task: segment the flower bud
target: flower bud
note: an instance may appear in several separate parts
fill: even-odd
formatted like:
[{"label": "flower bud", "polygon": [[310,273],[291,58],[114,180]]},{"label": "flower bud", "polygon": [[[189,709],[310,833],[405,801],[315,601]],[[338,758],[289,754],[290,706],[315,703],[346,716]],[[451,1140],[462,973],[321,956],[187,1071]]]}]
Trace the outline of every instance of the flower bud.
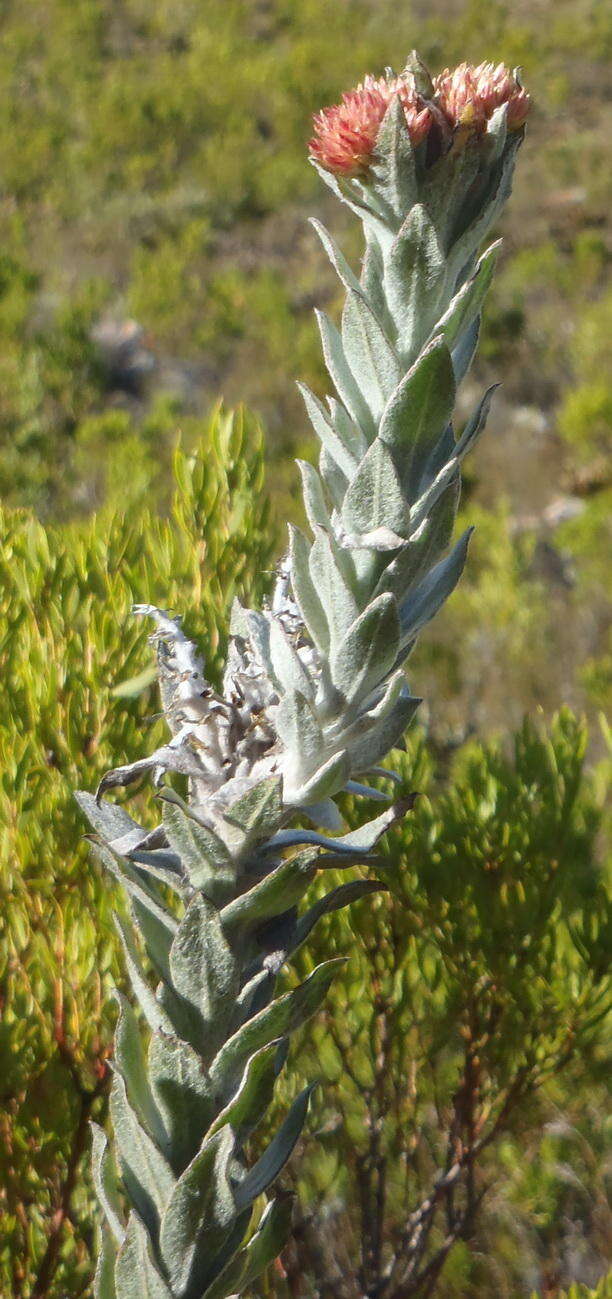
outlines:
[{"label": "flower bud", "polygon": [[520,84],[516,76],[503,64],[484,63],[475,66],[464,63],[452,71],[446,69],[434,79],[437,102],[452,128],[467,127],[477,132],[485,130],[487,122],[497,108],[504,104],[508,105],[508,130],[518,130],[524,125],[530,109],[530,97]]},{"label": "flower bud", "polygon": [[309,144],[310,157],[326,170],[346,178],[365,178],[375,155],[377,137],[382,121],[394,95],[398,95],[404,111],[404,116],[412,144],[416,146],[425,139],[437,114],[435,106],[427,102],[404,77],[376,78],[368,74],[357,88],[345,93],[340,104],[323,109],[314,116],[314,135]]}]

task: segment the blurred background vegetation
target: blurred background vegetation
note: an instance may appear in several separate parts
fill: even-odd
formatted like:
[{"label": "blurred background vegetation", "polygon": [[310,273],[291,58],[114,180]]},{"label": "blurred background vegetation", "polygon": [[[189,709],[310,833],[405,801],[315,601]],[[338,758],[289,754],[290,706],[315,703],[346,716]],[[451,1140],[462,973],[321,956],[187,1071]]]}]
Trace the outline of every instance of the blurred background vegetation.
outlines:
[{"label": "blurred background vegetation", "polygon": [[[117,973],[110,886],[89,865],[70,791],[92,786],[104,768],[154,746],[156,701],[144,628],[126,618],[133,599],[185,610],[187,625],[202,641],[213,676],[220,664],[225,613],[235,589],[261,593],[287,516],[299,510],[292,455],[312,455],[312,443],[292,380],[299,376],[323,392],[325,381],[312,314],[314,302],[334,312],[339,291],[305,218],[318,214],[356,257],[356,233],[305,162],[310,114],[365,74],[399,62],[415,44],[432,67],[486,57],[519,65],[536,102],[504,225],[504,253],[486,314],[480,357],[466,391],[503,378],[487,436],[469,467],[463,513],[478,527],[465,580],[411,661],[427,739],[416,738],[405,767],[432,796],[394,851],[411,862],[413,891],[425,907],[426,881],[414,877],[413,843],[446,842],[455,817],[452,790],[490,783],[473,806],[474,839],[460,860],[466,881],[481,851],[479,835],[501,843],[509,818],[500,793],[512,780],[487,744],[497,738],[508,755],[524,714],[542,710],[542,726],[563,703],[588,719],[587,769],[578,782],[572,814],[587,883],[605,866],[610,756],[602,714],[610,698],[612,659],[609,557],[612,552],[612,375],[606,370],[612,327],[612,199],[607,158],[611,128],[612,10],[606,0],[428,0],[25,0],[6,0],[0,18],[0,485],[3,500],[0,609],[2,854],[0,1248],[0,1294],[11,1299],[69,1299],[88,1294],[93,1214],[83,1155],[88,1114],[103,1106],[110,1023],[109,988]],[[557,1295],[574,1280],[594,1285],[610,1251],[605,1069],[601,1031],[565,1073],[549,1077],[491,1155],[504,1174],[483,1204],[478,1237],[453,1250],[443,1282],[450,1297]],[[329,1163],[305,1167],[301,1190],[310,1202],[328,1190],[332,1207],[345,1193],[334,1170],[347,1151],[328,1133]],[[322,1020],[303,1036],[303,1066],[334,1079],[333,1059],[321,1047]],[[325,931],[345,951],[365,929],[364,908]],[[560,830],[553,816],[536,860],[558,860]],[[587,972],[565,980],[570,1001],[595,959],[596,925],[581,956]],[[346,975],[351,987],[368,1001],[367,963]],[[210,412],[222,396],[231,405],[243,400],[258,416]],[[587,745],[580,727],[564,743],[562,766]],[[593,902],[588,888],[571,902],[582,925]],[[263,453],[258,417],[264,426],[270,506],[262,495]],[[452,1043],[440,1064],[447,1079],[458,1066]],[[332,1107],[359,1110],[361,1097],[335,1096]],[[546,922],[550,943],[563,904],[558,899]],[[530,1008],[535,1026],[548,1005],[543,992]],[[418,1095],[421,1115],[433,1101],[426,1089]],[[555,979],[564,982],[564,937]],[[517,757],[519,789],[530,783]],[[444,996],[455,996],[447,965]]]}]

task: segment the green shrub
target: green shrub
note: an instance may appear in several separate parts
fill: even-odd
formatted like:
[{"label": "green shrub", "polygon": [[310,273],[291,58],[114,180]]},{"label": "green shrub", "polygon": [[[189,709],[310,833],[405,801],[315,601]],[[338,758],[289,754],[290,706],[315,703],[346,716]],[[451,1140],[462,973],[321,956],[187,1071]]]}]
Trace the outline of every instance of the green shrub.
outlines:
[{"label": "green shrub", "polygon": [[[120,977],[111,912],[118,899],[87,857],[82,818],[71,793],[77,786],[93,786],[113,759],[139,756],[161,733],[145,626],[130,616],[131,603],[155,601],[171,607],[189,608],[213,678],[223,658],[219,635],[234,594],[262,588],[273,542],[262,492],[262,437],[257,423],[245,413],[218,412],[200,426],[200,438],[192,454],[176,451],[170,515],[162,520],[142,501],[127,515],[110,507],[88,523],[44,528],[28,511],[3,511],[0,555],[2,700],[0,719],[0,853],[4,927],[0,955],[3,1142],[0,1158],[0,1294],[15,1297],[39,1292],[60,1299],[81,1293],[90,1271],[93,1229],[89,1183],[82,1155],[87,1143],[87,1119],[106,1090],[106,1061],[113,1011],[109,988]],[[131,463],[124,455],[121,471],[128,477]]]},{"label": "green shrub", "polygon": [[[583,1128],[586,1096],[600,1098],[590,1125],[602,1123],[607,1060],[605,1022],[610,1009],[608,968],[612,915],[597,847],[604,791],[595,792],[582,770],[586,738],[583,726],[566,711],[556,718],[549,733],[526,722],[515,738],[513,752],[471,743],[457,753],[447,786],[436,789],[432,762],[421,737],[397,763],[405,788],[422,790],[413,812],[382,852],[391,898],[370,899],[330,920],[299,968],[302,976],[324,951],[348,957],[323,1014],[304,1033],[295,1072],[311,1078],[317,1070],[324,1086],[314,1121],[325,1141],[305,1147],[297,1176],[303,1222],[286,1267],[310,1278],[314,1293],[331,1293],[335,1266],[342,1272],[347,1296],[370,1290],[402,1249],[410,1271],[402,1289],[400,1268],[388,1295],[421,1295],[419,1275],[437,1276],[454,1241],[439,1284],[442,1295],[513,1295],[532,1267],[543,1272],[547,1249],[559,1255],[568,1218],[604,1255],[610,1239],[596,1235],[596,1212],[589,1216],[588,1189],[572,1203],[558,1165],[578,1166],[576,1153],[557,1146],[555,1165],[541,1143],[540,1128],[559,1112],[558,1071],[568,1068],[569,1080],[561,1089],[563,1111],[573,1114],[572,1089],[581,1099]],[[407,1250],[406,1222],[421,1208],[425,1233]],[[451,1187],[428,1202],[432,1184],[458,1163]],[[587,1176],[596,1188],[591,1157]]]}]

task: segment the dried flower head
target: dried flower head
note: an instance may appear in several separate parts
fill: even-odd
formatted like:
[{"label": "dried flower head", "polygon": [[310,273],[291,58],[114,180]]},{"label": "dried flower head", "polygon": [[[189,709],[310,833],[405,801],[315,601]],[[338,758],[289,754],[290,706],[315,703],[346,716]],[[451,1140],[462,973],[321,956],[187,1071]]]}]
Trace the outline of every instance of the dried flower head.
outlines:
[{"label": "dried flower head", "polygon": [[374,155],[377,138],[381,123],[394,95],[399,95],[412,144],[417,145],[425,138],[436,116],[436,109],[424,100],[403,77],[377,79],[369,74],[358,87],[344,94],[341,103],[324,109],[314,116],[314,135],[309,144],[310,157],[326,170],[346,178],[365,177]]},{"label": "dried flower head", "polygon": [[515,131],[524,125],[530,108],[530,97],[520,85],[515,75],[503,64],[496,65],[486,62],[476,66],[463,63],[452,71],[446,69],[434,79],[437,102],[452,127],[460,125],[472,127],[476,130],[483,130],[493,113],[500,105],[508,104],[508,128]]}]

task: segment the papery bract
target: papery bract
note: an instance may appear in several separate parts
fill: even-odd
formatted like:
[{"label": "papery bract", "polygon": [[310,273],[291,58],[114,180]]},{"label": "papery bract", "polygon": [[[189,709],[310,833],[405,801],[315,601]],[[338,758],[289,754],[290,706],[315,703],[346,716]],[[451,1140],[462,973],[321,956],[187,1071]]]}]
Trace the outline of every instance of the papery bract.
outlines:
[{"label": "papery bract", "polygon": [[416,146],[425,139],[437,115],[435,107],[424,99],[403,77],[376,78],[368,74],[357,88],[344,94],[341,103],[321,110],[314,118],[315,135],[309,143],[310,156],[328,171],[349,178],[365,176],[373,159],[379,128],[394,95],[399,95],[412,144]]},{"label": "papery bract", "polygon": [[453,70],[446,69],[433,80],[437,100],[450,125],[454,127],[461,125],[483,129],[495,110],[503,104],[508,104],[508,129],[517,131],[524,125],[530,109],[530,96],[520,85],[515,75],[503,64],[485,62],[477,66],[463,63]]}]

